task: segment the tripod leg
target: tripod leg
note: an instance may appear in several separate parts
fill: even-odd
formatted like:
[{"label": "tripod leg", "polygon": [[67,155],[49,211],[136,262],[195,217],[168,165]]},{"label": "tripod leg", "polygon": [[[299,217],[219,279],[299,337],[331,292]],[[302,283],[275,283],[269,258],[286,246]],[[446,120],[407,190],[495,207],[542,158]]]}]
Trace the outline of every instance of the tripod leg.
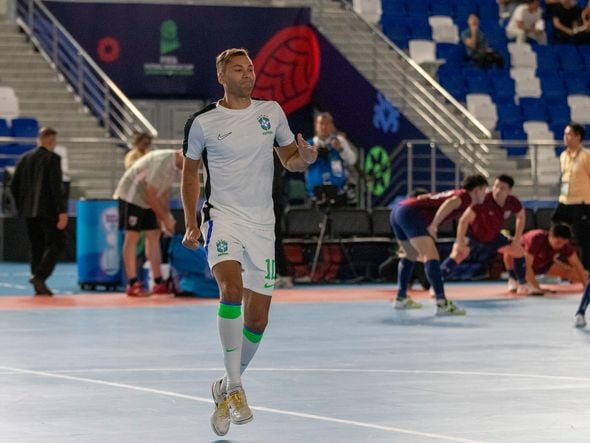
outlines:
[{"label": "tripod leg", "polygon": [[320,225],[320,232],[316,249],[314,256],[310,278],[312,282],[316,272],[320,253],[322,244],[325,236],[328,219],[328,215],[326,214],[323,219]]}]

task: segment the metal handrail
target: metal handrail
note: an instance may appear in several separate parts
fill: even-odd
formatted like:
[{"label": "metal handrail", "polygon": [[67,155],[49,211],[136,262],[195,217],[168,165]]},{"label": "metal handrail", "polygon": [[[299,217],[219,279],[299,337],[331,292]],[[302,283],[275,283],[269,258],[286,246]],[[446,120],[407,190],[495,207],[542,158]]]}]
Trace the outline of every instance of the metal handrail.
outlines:
[{"label": "metal handrail", "polygon": [[[483,134],[487,137],[491,137],[491,132],[486,128],[459,102],[453,97],[421,67],[409,57],[399,48],[384,35],[381,30],[358,14],[348,2],[340,0],[344,7],[351,12],[369,28],[372,32],[380,37],[402,60],[408,64],[441,95],[451,104]],[[457,125],[462,123],[458,122],[449,112],[449,116],[457,121]]]},{"label": "metal handrail", "polygon": [[[420,180],[419,182],[430,188],[431,192],[436,192],[437,186],[449,187],[447,186],[459,187],[459,181],[462,170],[461,162],[455,162],[454,169],[454,178],[452,182],[437,179],[436,148],[445,145],[450,145],[446,140],[426,139],[406,139],[399,143],[392,151],[389,158],[392,165],[403,160],[405,155],[406,167],[405,171],[406,179],[402,179],[404,174],[400,172],[401,168],[396,168],[397,185],[388,192],[387,196],[392,197],[399,194],[404,186],[411,190],[416,182],[414,178],[414,172],[430,172],[430,180]],[[534,199],[538,196],[541,184],[539,179],[541,175],[539,171],[539,151],[563,147],[563,140],[536,140],[532,141],[516,140],[486,140],[485,143],[492,146],[529,147],[529,156],[513,156],[512,159],[530,161],[530,177]],[[469,151],[460,155],[472,168],[472,170],[489,178],[489,171],[472,161],[469,157]],[[420,145],[431,148],[428,154],[416,155],[413,148]],[[417,159],[430,159],[429,165],[421,168],[416,168],[413,163]],[[468,147],[469,143],[463,145],[454,143],[458,150],[462,147]],[[542,183],[546,186],[557,186],[558,179],[555,183]],[[555,157],[555,165],[559,166],[559,160]],[[450,172],[450,170],[437,170],[441,172]],[[526,171],[529,167],[523,168],[517,168]],[[483,141],[478,139],[475,143]]]},{"label": "metal handrail", "polygon": [[[157,131],[137,108],[91,58],[43,4],[40,0],[17,0],[17,23],[27,34],[34,45],[52,64],[55,70],[61,74],[68,82],[80,100],[84,104],[101,119],[106,129],[121,140],[126,142],[135,132],[147,132],[153,137],[157,137]],[[64,66],[72,64],[69,70]]]}]

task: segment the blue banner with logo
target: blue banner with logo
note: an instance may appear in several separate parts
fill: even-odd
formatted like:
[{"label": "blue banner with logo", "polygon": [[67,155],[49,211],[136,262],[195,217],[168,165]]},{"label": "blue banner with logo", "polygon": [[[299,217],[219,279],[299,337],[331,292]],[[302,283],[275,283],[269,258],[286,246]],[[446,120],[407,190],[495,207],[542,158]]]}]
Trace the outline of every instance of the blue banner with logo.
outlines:
[{"label": "blue banner with logo", "polygon": [[68,31],[129,97],[148,97],[208,98],[221,96],[222,90],[216,79],[215,56],[228,47],[245,47],[255,55],[271,37],[286,27],[310,24],[310,10],[306,8],[269,8],[174,5],[50,2],[45,4]]},{"label": "blue banner with logo", "polygon": [[[317,109],[332,113],[337,128],[346,133],[354,144],[365,149],[367,157],[360,169],[370,184],[374,205],[388,204],[396,195],[408,192],[406,184],[407,158],[404,152],[391,161],[388,156],[403,139],[424,138],[423,134],[401,114],[387,98],[372,86],[322,34],[310,24],[310,10],[306,8],[271,8],[93,3],[46,2],[50,9],[68,30],[126,94],[133,98],[147,97],[217,99],[222,95],[222,88],[217,82],[214,60],[217,54],[228,47],[244,47],[250,51],[258,78],[252,96],[278,101],[287,113],[293,132],[301,132],[307,137],[313,135],[313,111]],[[414,181],[430,180],[429,148],[423,148],[423,165],[414,163]],[[452,163],[439,152],[438,166],[446,166],[452,171]],[[453,177],[444,177],[445,172],[439,172],[436,180],[452,182]]]}]

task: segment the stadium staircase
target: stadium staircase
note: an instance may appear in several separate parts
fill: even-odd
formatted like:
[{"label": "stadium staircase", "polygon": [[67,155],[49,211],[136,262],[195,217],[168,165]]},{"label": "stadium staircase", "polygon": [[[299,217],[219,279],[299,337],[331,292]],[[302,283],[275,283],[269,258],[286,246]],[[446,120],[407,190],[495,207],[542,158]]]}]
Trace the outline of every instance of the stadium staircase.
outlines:
[{"label": "stadium staircase", "polygon": [[124,151],[108,141],[104,142],[72,141],[67,139],[78,138],[107,138],[106,131],[79,101],[63,78],[53,70],[50,63],[38,52],[15,23],[1,22],[0,27],[0,85],[12,87],[19,101],[20,116],[36,118],[41,126],[51,126],[58,131],[58,144],[66,147],[68,155],[68,174],[71,179],[70,197],[109,198],[112,194],[112,183],[122,175],[122,156]]}]

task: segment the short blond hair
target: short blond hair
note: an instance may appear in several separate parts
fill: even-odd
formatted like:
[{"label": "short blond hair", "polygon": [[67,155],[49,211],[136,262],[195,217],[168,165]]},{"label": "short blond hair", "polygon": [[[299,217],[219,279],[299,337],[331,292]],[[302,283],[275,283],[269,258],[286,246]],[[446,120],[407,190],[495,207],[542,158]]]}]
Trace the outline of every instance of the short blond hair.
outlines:
[{"label": "short blond hair", "polygon": [[229,48],[220,53],[216,58],[216,68],[218,73],[224,72],[226,65],[230,61],[232,57],[239,56],[244,56],[249,57],[248,51],[244,48]]}]

